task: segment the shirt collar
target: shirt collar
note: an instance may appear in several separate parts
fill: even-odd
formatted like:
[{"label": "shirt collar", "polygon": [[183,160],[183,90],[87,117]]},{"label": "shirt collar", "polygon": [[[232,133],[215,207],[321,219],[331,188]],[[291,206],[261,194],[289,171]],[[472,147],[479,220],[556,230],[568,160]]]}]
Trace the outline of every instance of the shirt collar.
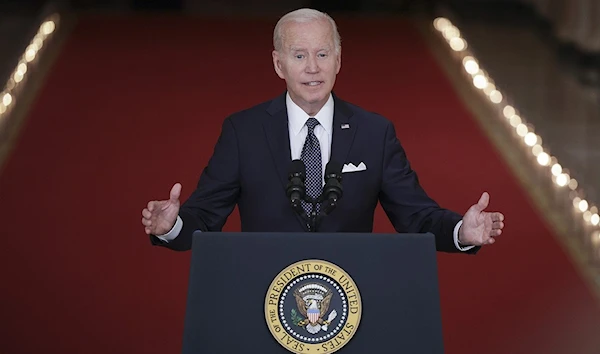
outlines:
[{"label": "shirt collar", "polygon": [[[288,91],[286,94],[286,104],[289,124],[294,135],[298,135],[300,131],[305,125],[310,116],[299,107],[291,98]],[[334,101],[331,93],[328,100],[318,113],[314,117],[330,136],[332,133],[334,106]]]}]

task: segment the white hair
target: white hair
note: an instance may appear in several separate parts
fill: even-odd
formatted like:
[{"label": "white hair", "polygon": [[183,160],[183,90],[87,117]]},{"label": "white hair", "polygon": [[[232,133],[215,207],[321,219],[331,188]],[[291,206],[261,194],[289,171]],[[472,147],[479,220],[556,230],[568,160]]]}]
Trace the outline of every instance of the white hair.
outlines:
[{"label": "white hair", "polygon": [[337,54],[339,54],[341,49],[341,39],[335,21],[327,14],[317,10],[307,8],[303,8],[288,13],[281,17],[275,26],[273,38],[273,44],[276,51],[281,51],[283,44],[283,34],[282,32],[284,25],[290,22],[303,23],[321,20],[327,20],[331,24],[333,31],[335,49]]}]

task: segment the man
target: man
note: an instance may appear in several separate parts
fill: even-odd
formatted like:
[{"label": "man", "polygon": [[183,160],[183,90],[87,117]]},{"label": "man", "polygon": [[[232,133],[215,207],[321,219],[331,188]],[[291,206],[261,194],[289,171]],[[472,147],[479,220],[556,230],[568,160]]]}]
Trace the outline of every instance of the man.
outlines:
[{"label": "man", "polygon": [[[237,203],[243,232],[293,232],[308,231],[308,226],[291,207],[286,192],[289,168],[293,160],[301,159],[306,164],[306,185],[308,194],[315,197],[322,186],[325,166],[330,160],[347,166],[343,181],[344,194],[336,209],[321,222],[319,232],[372,232],[375,207],[379,201],[398,232],[430,232],[435,235],[437,251],[475,253],[480,246],[493,243],[504,227],[502,214],[484,212],[490,199],[486,192],[463,216],[439,207],[422,189],[396,136],[393,124],[383,117],[366,111],[335,96],[331,91],[341,67],[341,46],[336,24],[328,15],[312,9],[299,9],[280,18],[274,30],[274,49],[272,55],[275,72],[286,82],[287,92],[272,100],[232,115],[225,120],[212,157],[202,174],[195,191],[180,208],[181,185],[177,183],[172,187],[169,200],[151,201],[142,212],[142,223],[153,244],[160,245],[176,250],[190,250],[193,231],[220,231]],[[310,204],[303,204],[307,214],[313,210]]]}]

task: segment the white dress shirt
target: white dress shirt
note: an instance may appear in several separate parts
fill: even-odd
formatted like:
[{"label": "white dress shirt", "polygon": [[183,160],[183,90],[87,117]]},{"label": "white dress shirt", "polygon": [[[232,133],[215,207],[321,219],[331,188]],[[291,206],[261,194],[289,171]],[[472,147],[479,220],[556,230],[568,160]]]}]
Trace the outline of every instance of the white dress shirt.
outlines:
[{"label": "white dress shirt", "polygon": [[[291,155],[292,160],[300,159],[302,150],[308,133],[308,128],[305,123],[310,117],[304,110],[294,103],[288,92],[286,95],[286,102]],[[331,150],[331,145],[333,130],[334,100],[330,93],[329,99],[321,109],[314,117],[321,123],[314,128],[314,132],[319,141],[320,145],[322,161],[322,174],[324,175],[326,166],[329,161]],[[178,215],[175,225],[168,233],[157,237],[166,242],[171,241],[177,237],[183,226],[183,222]],[[462,247],[458,242],[458,231],[462,223],[461,219],[454,228],[454,243],[458,250],[465,251],[475,247],[473,246]]]},{"label": "white dress shirt", "polygon": [[[286,96],[286,104],[288,116],[288,123],[290,142],[291,156],[292,160],[300,159],[302,150],[304,146],[306,138],[308,134],[308,128],[305,124],[310,117],[304,110],[294,103],[288,93]],[[322,161],[322,175],[324,176],[326,166],[330,159],[331,145],[333,130],[333,125],[334,103],[331,93],[329,99],[321,109],[314,117],[320,124],[314,128],[314,135],[319,139]],[[321,180],[324,184],[324,179]]]}]

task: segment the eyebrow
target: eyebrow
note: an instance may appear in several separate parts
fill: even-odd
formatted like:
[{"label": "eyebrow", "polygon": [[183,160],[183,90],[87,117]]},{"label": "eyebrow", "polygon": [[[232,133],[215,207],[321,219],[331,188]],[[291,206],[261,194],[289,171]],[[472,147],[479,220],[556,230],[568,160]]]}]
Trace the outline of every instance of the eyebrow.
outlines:
[{"label": "eyebrow", "polygon": [[[298,47],[290,47],[290,51],[293,52],[307,52],[308,50],[304,48]],[[318,50],[319,51],[329,51],[332,49],[328,47],[325,47]]]}]

